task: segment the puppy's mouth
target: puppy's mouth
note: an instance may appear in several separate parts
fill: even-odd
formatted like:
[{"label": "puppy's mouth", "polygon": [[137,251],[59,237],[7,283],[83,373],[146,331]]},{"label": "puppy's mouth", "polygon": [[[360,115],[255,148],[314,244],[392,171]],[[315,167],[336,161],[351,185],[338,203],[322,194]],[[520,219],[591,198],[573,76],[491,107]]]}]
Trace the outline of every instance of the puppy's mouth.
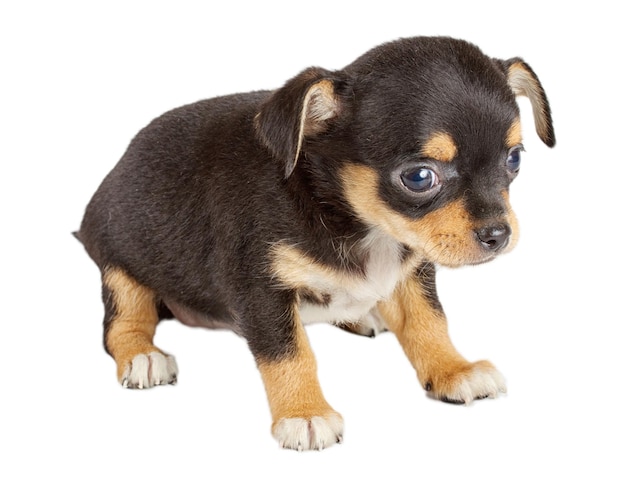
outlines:
[{"label": "puppy's mouth", "polygon": [[467,262],[456,266],[467,265],[473,265],[471,266],[479,265],[490,262],[496,259],[497,255],[493,254],[491,255],[487,255],[482,258],[467,261]]},{"label": "puppy's mouth", "polygon": [[463,231],[432,232],[425,238],[419,238],[418,248],[428,260],[443,266],[456,267],[467,265],[477,265],[494,260],[496,257],[513,249],[517,239],[516,234],[509,224],[502,223],[483,226],[479,230]]}]

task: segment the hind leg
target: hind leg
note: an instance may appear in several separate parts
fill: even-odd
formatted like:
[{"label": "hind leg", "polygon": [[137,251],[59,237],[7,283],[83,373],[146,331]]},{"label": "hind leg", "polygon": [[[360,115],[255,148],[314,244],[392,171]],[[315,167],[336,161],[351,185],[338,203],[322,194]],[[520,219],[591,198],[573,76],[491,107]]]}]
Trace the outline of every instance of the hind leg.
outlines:
[{"label": "hind leg", "polygon": [[104,344],[107,351],[114,359],[117,365],[117,376],[122,386],[130,388],[146,388],[158,385],[175,383],[178,370],[175,359],[154,346],[153,340],[157,324],[159,320],[155,295],[153,291],[137,282],[120,268],[108,268],[103,273],[103,299],[105,306],[104,333]]}]

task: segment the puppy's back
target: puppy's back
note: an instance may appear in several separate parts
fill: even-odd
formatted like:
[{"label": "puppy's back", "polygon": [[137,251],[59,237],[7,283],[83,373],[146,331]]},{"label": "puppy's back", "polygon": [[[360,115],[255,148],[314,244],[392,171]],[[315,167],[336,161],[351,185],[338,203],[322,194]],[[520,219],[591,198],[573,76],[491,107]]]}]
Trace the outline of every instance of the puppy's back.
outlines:
[{"label": "puppy's back", "polygon": [[[279,183],[282,177],[282,170],[261,147],[254,133],[254,119],[261,103],[270,93],[262,91],[204,100],[172,110],[155,119],[137,134],[118,163],[103,181],[88,205],[77,236],[99,267],[116,266],[123,268],[144,284],[157,289],[174,289],[181,284],[207,288],[215,280],[222,278],[220,268],[211,268],[212,272],[198,272],[198,268],[210,262],[227,262],[230,256],[221,254],[221,248],[232,248],[240,239],[248,220],[256,213],[258,199],[268,200],[267,189]],[[193,282],[187,277],[192,274],[205,274],[203,281]],[[194,290],[178,288],[177,292],[195,295]]]}]

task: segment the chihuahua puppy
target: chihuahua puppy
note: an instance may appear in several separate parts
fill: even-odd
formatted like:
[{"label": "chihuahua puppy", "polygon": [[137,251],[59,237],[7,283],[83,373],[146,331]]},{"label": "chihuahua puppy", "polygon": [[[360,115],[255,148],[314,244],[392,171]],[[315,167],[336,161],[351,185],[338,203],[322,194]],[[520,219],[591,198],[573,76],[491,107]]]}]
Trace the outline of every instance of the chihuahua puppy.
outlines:
[{"label": "chihuahua puppy", "polygon": [[547,96],[532,68],[521,59],[490,59],[471,43],[444,37],[399,39],[375,48],[337,72],[315,67],[304,70],[277,90],[237,94],[202,101],[169,111],[141,130],[90,201],[77,236],[101,271],[104,308],[104,346],[116,363],[119,382],[129,389],[176,383],[178,369],[174,358],[152,344],[158,321],[173,318],[189,325],[232,329],[247,341],[264,382],[273,422],[271,431],[283,448],[322,449],[342,440],[343,419],[324,398],[304,325],[326,321],[367,337],[388,329],[396,335],[422,386],[430,395],[447,402],[464,403],[505,392],[505,380],[489,361],[467,362],[449,341],[446,319],[435,288],[436,267],[485,263],[515,247],[519,227],[509,203],[508,190],[519,171],[522,137],[516,94],[530,98],[537,134],[548,147],[556,144]]}]

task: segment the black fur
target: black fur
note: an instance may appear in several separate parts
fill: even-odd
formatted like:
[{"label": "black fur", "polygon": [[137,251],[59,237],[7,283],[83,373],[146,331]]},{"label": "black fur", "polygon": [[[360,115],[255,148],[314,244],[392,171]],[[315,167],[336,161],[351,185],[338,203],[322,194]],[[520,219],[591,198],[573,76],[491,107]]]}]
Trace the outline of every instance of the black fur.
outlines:
[{"label": "black fur", "polygon": [[431,306],[431,308],[443,314],[443,308],[439,300],[436,288],[436,270],[435,265],[429,262],[425,262],[416,268],[416,277],[420,284]]},{"label": "black fur", "polygon": [[110,354],[107,344],[107,336],[112,322],[117,312],[117,311],[111,290],[103,282],[102,289],[102,298],[105,310],[103,322],[103,344],[106,351]]},{"label": "black fur", "polygon": [[[118,267],[158,294],[160,317],[171,317],[166,303],[175,302],[211,320],[221,321],[241,331],[257,359],[279,359],[294,352],[293,311],[298,292],[277,286],[271,268],[271,246],[281,241],[292,244],[328,268],[362,273],[366,257],[358,251],[358,242],[368,233],[368,226],[357,218],[346,199],[337,173],[346,162],[367,165],[380,174],[379,195],[393,210],[415,220],[467,193],[467,211],[477,217],[487,217],[502,211],[500,192],[511,182],[500,165],[507,154],[502,140],[519,111],[507,82],[504,61],[491,60],[471,44],[447,38],[412,38],[386,44],[369,52],[344,69],[334,72],[310,67],[279,90],[239,94],[202,101],[175,109],[154,120],[135,137],[123,157],[102,183],[87,208],[78,236],[99,267]],[[389,175],[418,159],[420,147],[434,129],[449,131],[457,142],[461,159],[453,166],[431,160],[443,173],[455,169],[459,174],[433,199],[407,194]],[[324,79],[332,84],[337,111],[298,147],[300,118],[307,89]],[[441,309],[434,288],[434,267],[427,262],[417,270],[434,308]],[[350,250],[339,255],[338,243]]]}]

